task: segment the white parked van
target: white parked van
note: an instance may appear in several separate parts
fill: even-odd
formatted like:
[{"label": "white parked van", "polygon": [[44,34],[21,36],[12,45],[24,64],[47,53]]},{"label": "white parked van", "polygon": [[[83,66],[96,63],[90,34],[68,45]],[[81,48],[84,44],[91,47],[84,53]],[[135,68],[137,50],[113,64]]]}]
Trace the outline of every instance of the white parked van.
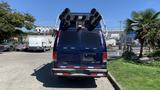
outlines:
[{"label": "white parked van", "polygon": [[42,51],[50,50],[51,46],[50,42],[47,36],[37,35],[29,35],[27,38],[28,43],[27,47],[28,45],[27,49],[30,50],[36,51],[39,50],[44,50]]}]

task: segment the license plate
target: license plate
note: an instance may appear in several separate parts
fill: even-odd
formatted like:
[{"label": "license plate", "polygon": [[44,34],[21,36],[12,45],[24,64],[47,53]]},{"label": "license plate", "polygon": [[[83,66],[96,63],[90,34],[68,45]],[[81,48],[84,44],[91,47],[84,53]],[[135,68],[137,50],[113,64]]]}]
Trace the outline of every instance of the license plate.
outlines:
[{"label": "license plate", "polygon": [[74,73],[79,74],[89,74],[91,73],[87,70],[74,70],[76,71],[71,71],[71,73],[76,74]]},{"label": "license plate", "polygon": [[94,53],[85,53],[87,54],[83,54],[83,61],[94,61],[96,57],[96,54]]}]

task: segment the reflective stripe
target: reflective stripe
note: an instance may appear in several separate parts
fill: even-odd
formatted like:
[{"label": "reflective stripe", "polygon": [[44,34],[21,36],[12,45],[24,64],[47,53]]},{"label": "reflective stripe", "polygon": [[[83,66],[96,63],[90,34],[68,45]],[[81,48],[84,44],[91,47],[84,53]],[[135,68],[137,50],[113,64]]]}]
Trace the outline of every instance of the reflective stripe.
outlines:
[{"label": "reflective stripe", "polygon": [[88,66],[80,66],[80,68],[88,68]]},{"label": "reflective stripe", "polygon": [[78,73],[74,73],[76,74],[72,74],[70,75],[77,76],[86,76],[86,74]]},{"label": "reflective stripe", "polygon": [[92,73],[91,76],[97,76],[97,74],[96,73]]},{"label": "reflective stripe", "polygon": [[60,66],[60,68],[66,68],[66,66]]},{"label": "reflective stripe", "polygon": [[68,73],[63,73],[63,75],[67,76],[71,74]]},{"label": "reflective stripe", "polygon": [[74,68],[76,66],[67,66],[64,68]]},{"label": "reflective stripe", "polygon": [[87,68],[85,69],[89,68],[88,69],[100,68],[100,66],[59,66],[59,68],[74,68],[72,69],[77,68],[85,68],[83,69]]},{"label": "reflective stripe", "polygon": [[74,66],[74,68],[80,68],[80,66]]},{"label": "reflective stripe", "polygon": [[89,68],[93,68],[95,67],[89,66],[87,67]]},{"label": "reflective stripe", "polygon": [[63,73],[56,73],[56,75],[63,75]]},{"label": "reflective stripe", "polygon": [[98,76],[104,76],[104,74],[100,73],[98,74],[96,75]]}]

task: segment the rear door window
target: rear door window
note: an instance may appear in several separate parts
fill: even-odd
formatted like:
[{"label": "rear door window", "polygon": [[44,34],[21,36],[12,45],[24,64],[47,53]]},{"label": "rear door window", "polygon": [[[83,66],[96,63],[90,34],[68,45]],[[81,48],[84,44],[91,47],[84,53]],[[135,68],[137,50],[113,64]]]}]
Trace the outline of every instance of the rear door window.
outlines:
[{"label": "rear door window", "polygon": [[78,33],[74,31],[61,31],[61,33],[59,41],[59,45],[62,47],[76,47],[80,44],[79,43]]},{"label": "rear door window", "polygon": [[74,31],[61,31],[61,33],[58,46],[60,47],[58,48],[67,48],[67,49],[72,47],[72,48],[76,49],[80,47],[83,49],[88,49],[86,48],[91,49],[97,49],[102,47],[101,35],[100,35],[99,31],[89,31],[85,30],[87,31],[78,31],[80,32]]},{"label": "rear door window", "polygon": [[84,48],[100,48],[101,46],[101,40],[100,36],[99,31],[91,31],[93,32],[89,31],[85,31],[81,33],[81,43],[82,43]]}]

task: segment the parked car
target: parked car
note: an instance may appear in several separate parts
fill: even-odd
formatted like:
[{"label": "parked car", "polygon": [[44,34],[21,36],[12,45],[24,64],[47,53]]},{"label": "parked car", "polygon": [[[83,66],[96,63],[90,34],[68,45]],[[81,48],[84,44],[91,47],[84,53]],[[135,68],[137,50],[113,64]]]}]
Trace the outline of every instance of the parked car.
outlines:
[{"label": "parked car", "polygon": [[0,44],[0,53],[4,51],[4,46]]},{"label": "parked car", "polygon": [[[92,9],[91,13],[70,13],[69,10],[67,8],[60,16],[61,24],[60,22],[60,27],[57,35],[55,41],[53,49],[53,66],[52,71],[53,75],[67,77],[103,77],[107,76],[107,51],[106,44],[102,30],[100,22],[101,20],[101,15],[94,9]],[[65,15],[66,12],[69,12],[69,13],[66,14],[71,16],[70,17],[72,20],[65,22],[64,20],[66,16]],[[98,16],[92,17],[93,12],[94,13],[98,13]],[[89,18],[93,17],[92,18],[92,19]],[[63,17],[64,15],[64,19]],[[91,23],[92,20],[92,24]]]},{"label": "parked car", "polygon": [[27,45],[28,44],[20,43],[16,45],[15,50],[18,51],[23,51],[27,49]]},{"label": "parked car", "polygon": [[3,52],[4,51],[13,51],[14,49],[14,44],[11,42],[7,43],[9,42],[6,42],[1,44],[4,48]]}]

